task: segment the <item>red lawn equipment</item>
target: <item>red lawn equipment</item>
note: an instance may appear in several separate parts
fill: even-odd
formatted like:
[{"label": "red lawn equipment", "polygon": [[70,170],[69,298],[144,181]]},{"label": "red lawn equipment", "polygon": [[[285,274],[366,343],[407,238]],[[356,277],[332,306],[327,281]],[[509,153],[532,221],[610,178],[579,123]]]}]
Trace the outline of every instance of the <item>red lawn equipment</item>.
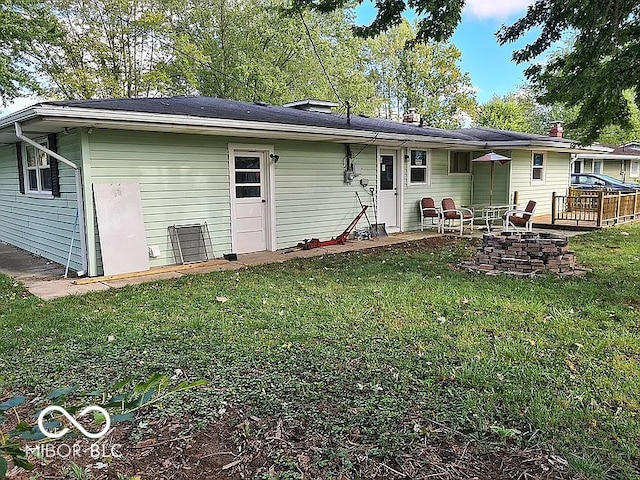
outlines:
[{"label": "red lawn equipment", "polygon": [[333,245],[342,245],[346,242],[351,232],[362,217],[366,212],[369,207],[368,205],[364,205],[361,211],[343,232],[337,237],[325,241],[321,241],[317,238],[313,238],[310,240],[306,239],[302,242],[298,244],[296,248],[299,248],[303,250],[307,250]]}]

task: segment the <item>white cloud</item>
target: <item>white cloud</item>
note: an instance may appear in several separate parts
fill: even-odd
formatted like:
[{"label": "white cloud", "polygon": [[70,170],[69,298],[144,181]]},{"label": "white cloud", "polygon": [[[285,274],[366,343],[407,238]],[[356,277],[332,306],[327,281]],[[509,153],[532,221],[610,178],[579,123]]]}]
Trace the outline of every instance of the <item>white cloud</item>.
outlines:
[{"label": "white cloud", "polygon": [[500,20],[504,20],[512,15],[523,13],[529,5],[533,4],[536,0],[467,0],[464,12],[473,17],[483,20],[491,19]]}]

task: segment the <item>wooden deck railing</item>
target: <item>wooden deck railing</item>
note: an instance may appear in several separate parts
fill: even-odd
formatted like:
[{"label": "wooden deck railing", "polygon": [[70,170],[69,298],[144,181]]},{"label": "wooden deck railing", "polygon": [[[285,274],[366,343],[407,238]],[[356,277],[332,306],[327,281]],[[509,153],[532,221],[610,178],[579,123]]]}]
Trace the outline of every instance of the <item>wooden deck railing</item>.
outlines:
[{"label": "wooden deck railing", "polygon": [[569,195],[560,196],[553,192],[552,201],[552,223],[554,224],[558,221],[575,221],[577,225],[588,223],[599,227],[636,220],[640,220],[640,192],[630,192],[582,191],[570,188]]}]

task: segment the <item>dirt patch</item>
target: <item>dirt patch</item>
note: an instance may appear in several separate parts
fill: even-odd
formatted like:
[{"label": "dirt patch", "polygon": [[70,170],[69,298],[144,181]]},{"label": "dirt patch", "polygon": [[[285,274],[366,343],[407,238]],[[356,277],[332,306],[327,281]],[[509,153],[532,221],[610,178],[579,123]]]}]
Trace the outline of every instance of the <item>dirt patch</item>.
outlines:
[{"label": "dirt patch", "polygon": [[[42,479],[78,478],[69,474],[72,462],[89,472],[93,480],[105,480],[131,478],[167,480],[282,478],[320,479],[325,478],[401,479],[405,478],[476,479],[570,479],[565,460],[538,449],[523,449],[507,444],[491,445],[479,443],[462,434],[453,434],[444,427],[431,429],[428,435],[420,436],[398,455],[382,454],[375,441],[364,439],[358,430],[341,439],[328,437],[316,432],[300,419],[261,418],[237,410],[225,413],[222,419],[196,431],[194,420],[189,418],[163,418],[148,423],[138,421],[126,424],[117,424],[99,443],[106,456],[92,456],[91,441],[76,436],[49,443],[59,454],[68,452],[60,445],[78,443],[80,454],[69,458],[56,455],[42,459],[31,458],[36,467],[30,473],[13,467],[7,478],[15,480],[28,480],[37,474]],[[26,414],[28,409],[22,408],[8,417],[0,427],[4,431],[15,426],[15,413]],[[122,457],[109,456],[114,452]],[[24,447],[30,442],[20,441]]]}]

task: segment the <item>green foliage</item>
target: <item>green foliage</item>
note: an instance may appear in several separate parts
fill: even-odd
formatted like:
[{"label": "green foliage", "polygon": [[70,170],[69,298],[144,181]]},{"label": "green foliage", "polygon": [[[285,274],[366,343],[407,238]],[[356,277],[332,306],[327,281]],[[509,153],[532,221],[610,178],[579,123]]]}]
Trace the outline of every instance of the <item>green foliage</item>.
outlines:
[{"label": "green foliage", "polygon": [[[353,28],[356,34],[363,37],[373,37],[401,24],[403,20],[402,14],[406,8],[414,9],[420,16],[417,24],[416,41],[423,42],[434,40],[438,42],[446,40],[450,38],[461,19],[462,10],[464,6],[464,0],[409,0],[405,2],[396,2],[390,1],[376,2],[374,6],[377,12],[375,19],[369,25]],[[290,10],[296,12],[300,9],[309,9],[325,13],[352,6],[362,4],[365,0],[304,0],[293,0],[293,5]]]},{"label": "green foliage", "polygon": [[[52,405],[60,405],[72,416],[87,405],[87,399],[91,399],[92,404],[101,406],[109,412],[112,424],[133,421],[138,410],[161,404],[177,394],[205,385],[206,380],[185,381],[173,386],[167,376],[155,373],[148,378],[137,382],[129,377],[102,391],[80,392],[77,386],[57,388],[50,392],[41,403],[43,408]],[[20,439],[36,442],[47,441],[37,424],[37,419],[33,418],[31,422],[21,420],[12,432],[5,434],[0,430],[0,480],[6,478],[7,462],[5,456],[11,459],[15,465],[29,471],[34,467],[29,461],[26,454],[16,440]],[[26,398],[22,396],[15,396],[0,404],[0,413],[5,413],[23,404]],[[90,478],[85,475],[91,473],[72,463],[66,474],[72,479]],[[53,430],[62,426],[57,414],[45,419],[45,427]],[[103,414],[94,414],[94,422],[99,426],[106,421]],[[0,417],[0,424],[5,420]]]},{"label": "green foliage", "polygon": [[[560,121],[570,124],[575,118],[575,111],[556,104],[550,107],[539,104],[536,100],[535,95],[530,88],[523,88],[516,92],[501,96],[495,96],[489,101],[479,106],[475,122],[477,126],[545,135],[549,135],[549,129],[553,121]],[[580,132],[565,126],[565,138],[580,139]]]},{"label": "green foliage", "polygon": [[11,0],[0,3],[0,101],[4,104],[18,96],[26,89],[33,90],[39,87],[33,79],[30,72],[31,61],[27,54],[31,44],[35,42],[52,41],[56,39],[58,34],[57,25],[53,16],[41,3],[35,0]]},{"label": "green foliage", "polygon": [[368,59],[369,77],[375,84],[377,94],[382,100],[379,113],[386,118],[399,118],[409,107],[414,107],[420,113],[425,125],[443,128],[457,128],[462,126],[466,116],[474,116],[476,104],[470,79],[467,73],[462,73],[458,64],[461,54],[454,45],[442,43],[432,43],[416,44],[412,49],[408,46],[415,35],[415,29],[405,19],[400,25],[377,37],[366,41],[366,54]]},{"label": "green foliage", "polygon": [[527,76],[541,93],[540,100],[547,104],[561,103],[578,109],[578,113],[571,127],[579,128],[583,133],[581,140],[588,144],[597,138],[607,126],[618,125],[625,129],[631,128],[631,115],[630,100],[624,96],[626,91],[634,92],[632,104],[640,105],[640,14],[636,0],[553,0],[549,2],[536,2],[528,8],[527,14],[511,26],[502,28],[497,37],[501,44],[514,41],[533,29],[539,29],[538,38],[514,54],[514,60],[520,63],[530,61],[547,50],[567,32],[573,33],[570,48],[552,57],[544,64],[534,64],[526,70]]}]

